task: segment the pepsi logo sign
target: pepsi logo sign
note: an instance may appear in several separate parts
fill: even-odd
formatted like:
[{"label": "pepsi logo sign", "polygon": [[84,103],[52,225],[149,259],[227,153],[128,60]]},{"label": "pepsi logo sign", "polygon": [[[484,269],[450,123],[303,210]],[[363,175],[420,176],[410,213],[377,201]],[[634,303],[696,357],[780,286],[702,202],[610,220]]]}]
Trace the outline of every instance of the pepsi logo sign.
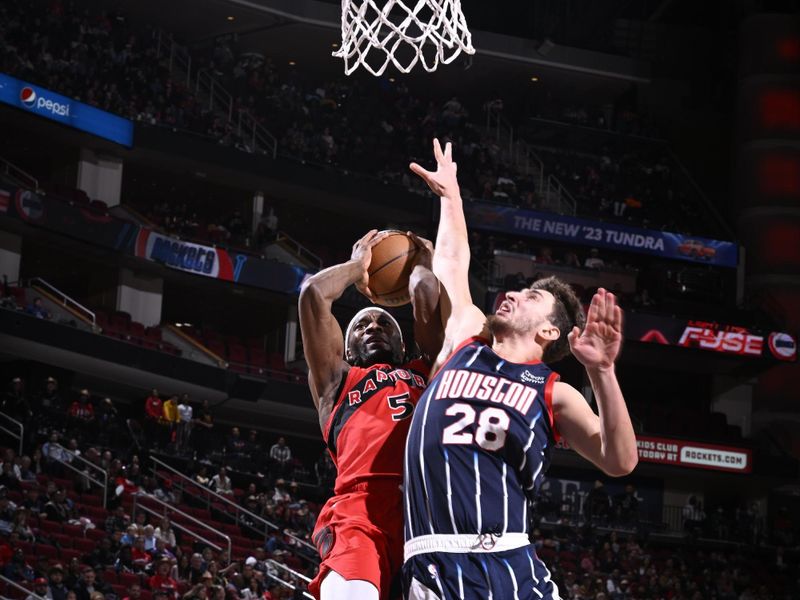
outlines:
[{"label": "pepsi logo sign", "polygon": [[795,339],[788,334],[780,332],[772,332],[768,339],[768,343],[770,350],[775,357],[781,360],[791,361],[795,360],[797,351],[797,345]]},{"label": "pepsi logo sign", "polygon": [[37,96],[35,91],[30,87],[23,87],[20,92],[20,100],[25,106],[30,108],[34,107],[36,100]]}]

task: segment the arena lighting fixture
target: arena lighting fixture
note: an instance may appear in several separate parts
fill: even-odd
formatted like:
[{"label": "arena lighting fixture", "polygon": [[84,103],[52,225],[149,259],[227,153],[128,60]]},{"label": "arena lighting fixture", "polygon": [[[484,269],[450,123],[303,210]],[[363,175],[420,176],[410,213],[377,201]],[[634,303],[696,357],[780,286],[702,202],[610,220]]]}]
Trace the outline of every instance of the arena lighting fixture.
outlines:
[{"label": "arena lighting fixture", "polygon": [[331,44],[332,48],[336,49],[337,48],[339,47],[339,44],[335,42]]},{"label": "arena lighting fixture", "polygon": [[291,60],[288,62],[289,66],[295,66],[296,64],[297,63],[293,60]]},{"label": "arena lighting fixture", "polygon": [[394,77],[391,77],[387,80],[391,83],[394,83],[396,81]]},{"label": "arena lighting fixture", "polygon": [[531,82],[539,82],[539,78],[536,76],[532,76],[531,78]]},{"label": "arena lighting fixture", "polygon": [[233,21],[235,20],[235,16],[229,15],[231,16],[227,16],[227,20],[229,21]]}]

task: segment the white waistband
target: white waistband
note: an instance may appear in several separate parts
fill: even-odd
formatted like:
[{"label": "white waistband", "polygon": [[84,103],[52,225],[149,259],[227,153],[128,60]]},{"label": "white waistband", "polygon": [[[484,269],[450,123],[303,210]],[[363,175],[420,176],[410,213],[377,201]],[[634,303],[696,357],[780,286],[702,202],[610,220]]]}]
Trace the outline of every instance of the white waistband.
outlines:
[{"label": "white waistband", "polygon": [[405,542],[404,549],[404,559],[407,560],[416,555],[433,552],[458,553],[484,553],[508,551],[529,545],[528,535],[523,533],[510,533],[499,535],[487,533],[479,535],[469,534],[438,534],[419,536]]}]

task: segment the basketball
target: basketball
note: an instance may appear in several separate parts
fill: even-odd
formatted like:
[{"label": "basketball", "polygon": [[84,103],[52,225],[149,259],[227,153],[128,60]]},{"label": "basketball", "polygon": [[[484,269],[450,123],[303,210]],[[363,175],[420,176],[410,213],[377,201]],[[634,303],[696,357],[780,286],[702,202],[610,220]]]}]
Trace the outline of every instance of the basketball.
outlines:
[{"label": "basketball", "polygon": [[411,238],[403,231],[390,231],[388,235],[372,249],[372,259],[368,269],[369,279],[369,288],[373,294],[375,303],[385,306],[394,307],[410,303],[410,297],[408,291],[409,280],[418,248]]}]

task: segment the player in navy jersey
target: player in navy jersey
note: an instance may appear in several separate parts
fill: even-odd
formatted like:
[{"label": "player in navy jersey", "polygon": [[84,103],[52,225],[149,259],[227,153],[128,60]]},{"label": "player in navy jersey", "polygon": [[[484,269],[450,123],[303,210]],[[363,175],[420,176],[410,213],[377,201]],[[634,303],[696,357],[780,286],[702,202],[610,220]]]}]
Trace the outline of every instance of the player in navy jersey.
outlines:
[{"label": "player in navy jersey", "polygon": [[[469,250],[466,226],[450,144],[443,151],[435,139],[436,173],[412,163],[411,167],[441,199],[441,214],[432,269],[447,293],[442,295],[445,342],[411,422],[405,454],[405,545],[404,584],[408,599],[493,599],[497,600],[558,599],[560,593],[528,539],[528,502],[534,498],[548,466],[551,449],[559,437],[611,477],[629,474],[639,461],[633,429],[613,368],[622,340],[622,315],[613,295],[601,289],[595,294],[585,320],[580,302],[568,285],[553,277],[535,282],[529,289],[508,292],[495,314],[487,318],[472,302],[468,286]],[[565,383],[546,365],[571,353],[585,366],[597,402],[599,417],[577,390]]]}]

